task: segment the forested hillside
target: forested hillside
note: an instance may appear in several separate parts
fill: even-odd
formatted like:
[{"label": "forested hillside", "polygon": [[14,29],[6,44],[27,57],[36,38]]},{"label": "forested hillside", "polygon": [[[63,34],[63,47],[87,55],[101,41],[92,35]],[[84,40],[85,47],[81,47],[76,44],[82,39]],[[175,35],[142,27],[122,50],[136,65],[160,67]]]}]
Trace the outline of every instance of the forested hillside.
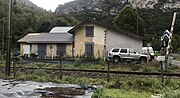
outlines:
[{"label": "forested hillside", "polygon": [[142,8],[153,9],[157,8],[160,9],[167,9],[180,8],[180,0],[75,0],[73,1],[72,1],[63,5],[59,5],[56,10],[56,12],[60,12],[73,13],[81,12],[89,10],[87,11],[92,12],[96,12],[107,13],[109,10],[111,14],[113,14],[119,11],[123,7],[127,4],[129,4],[133,6],[134,7]]},{"label": "forested hillside", "polygon": [[[59,14],[55,14],[51,12],[44,10],[43,9],[38,7],[34,4],[27,0],[15,0],[15,2],[13,4],[12,29],[13,40],[12,42],[13,45],[17,45],[17,40],[21,38],[25,35],[30,32],[39,32],[37,33],[45,32],[49,32],[49,30],[55,26],[72,26],[76,24],[77,24],[78,21],[74,18],[69,15],[63,13]],[[3,35],[4,33],[4,37],[6,33],[6,26],[7,18],[6,20],[7,14],[6,15],[7,9],[7,4],[6,4],[8,0],[0,0],[0,37],[3,38]],[[2,45],[3,40],[0,40],[0,50],[2,50]],[[4,38],[5,40],[5,36]]]},{"label": "forested hillside", "polygon": [[[108,25],[116,27],[118,29],[122,29],[127,30],[135,34],[142,35],[143,35],[144,41],[144,45],[145,47],[147,43],[151,43],[155,50],[159,50],[160,48],[160,38],[166,29],[170,30],[171,23],[174,11],[179,12],[180,10],[180,0],[76,0],[63,5],[59,5],[56,10],[56,13],[68,13],[77,19],[77,20],[82,21],[88,18],[93,19],[97,19],[95,20]],[[180,41],[180,14],[178,14],[174,30],[174,34],[173,43],[174,51],[176,52],[180,51],[180,43],[177,42]],[[121,10],[127,5],[131,5],[132,8],[127,8],[125,12]],[[120,18],[116,18],[120,16],[122,17]]]},{"label": "forested hillside", "polygon": [[[50,12],[38,7],[34,4],[28,0],[16,0],[13,4],[13,21],[12,23],[13,45],[17,45],[17,40],[25,35],[30,32],[48,32],[52,27],[57,26],[72,26],[76,25],[79,21],[83,21],[87,19],[94,19],[99,22],[103,23],[116,28],[117,29],[123,29],[135,34],[142,36],[144,39],[144,46],[146,46],[146,43],[151,43],[155,50],[160,50],[160,38],[163,33],[166,29],[170,30],[173,13],[175,11],[180,12],[179,5],[179,0],[159,0],[156,2],[158,0],[76,0],[57,7],[56,12]],[[6,35],[6,21],[7,3],[6,5],[7,0],[0,0],[0,37],[3,38],[3,34]],[[173,43],[174,51],[177,52],[180,50],[180,43],[178,43],[180,40],[180,15],[178,14],[174,30],[174,34]],[[0,40],[0,48],[2,51],[2,44],[3,40]],[[172,3],[175,7],[170,7],[168,9],[167,5],[171,5]],[[147,6],[142,7],[138,5],[144,5],[146,4]],[[125,5],[131,5],[128,7]],[[148,6],[154,6],[152,8]],[[137,6],[134,5],[138,4]]]}]

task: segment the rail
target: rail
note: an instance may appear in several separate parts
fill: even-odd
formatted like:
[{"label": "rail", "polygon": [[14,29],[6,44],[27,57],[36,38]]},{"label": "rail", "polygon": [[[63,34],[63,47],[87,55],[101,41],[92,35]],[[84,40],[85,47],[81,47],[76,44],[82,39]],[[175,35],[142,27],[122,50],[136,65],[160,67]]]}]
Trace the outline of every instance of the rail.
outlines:
[{"label": "rail", "polygon": [[[159,72],[135,72],[121,71],[109,71],[110,74],[118,74],[133,75],[144,75],[155,76],[159,76],[162,74]],[[94,73],[92,72],[97,73],[108,73],[108,71],[106,70],[94,70],[80,69],[62,69],[62,71],[66,71],[81,72],[87,72]],[[38,68],[24,67],[16,67],[17,71],[18,69],[33,70],[41,69],[44,70],[49,70],[56,71],[61,69],[59,68]],[[180,77],[180,73],[170,73],[166,72],[168,73],[162,73],[166,76],[173,76]],[[6,67],[0,67],[1,70]],[[12,67],[11,68],[12,70]]]}]

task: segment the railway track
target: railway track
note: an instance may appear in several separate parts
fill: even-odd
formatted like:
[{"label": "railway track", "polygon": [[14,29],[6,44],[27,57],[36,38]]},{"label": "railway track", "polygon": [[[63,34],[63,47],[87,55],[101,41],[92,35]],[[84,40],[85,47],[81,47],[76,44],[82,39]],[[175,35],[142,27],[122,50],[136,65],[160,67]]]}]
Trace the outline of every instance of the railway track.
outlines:
[{"label": "railway track", "polygon": [[[137,76],[139,75],[144,76],[142,75],[147,76],[159,76],[162,74],[159,72],[134,72],[120,71],[109,71],[110,74],[121,75],[137,75]],[[106,70],[91,70],[77,69],[62,69],[63,72],[76,72],[91,73],[97,73],[106,74],[109,72]],[[37,70],[39,69],[49,71],[60,71],[60,68],[37,68],[23,67],[16,67],[17,70]],[[180,77],[180,73],[170,73],[166,72],[168,73],[163,73],[163,75],[167,76],[171,76]],[[6,68],[4,67],[0,67],[0,71],[4,71],[2,70]],[[12,67],[11,69],[13,69]]]}]

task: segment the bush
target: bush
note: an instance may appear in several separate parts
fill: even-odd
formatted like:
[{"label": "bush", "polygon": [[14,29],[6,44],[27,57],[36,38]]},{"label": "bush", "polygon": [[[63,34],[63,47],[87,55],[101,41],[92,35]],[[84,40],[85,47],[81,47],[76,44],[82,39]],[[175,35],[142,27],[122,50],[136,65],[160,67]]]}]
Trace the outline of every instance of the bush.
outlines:
[{"label": "bush", "polygon": [[132,65],[131,68],[132,71],[137,71],[143,68],[143,66],[141,65]]},{"label": "bush", "polygon": [[142,70],[142,72],[153,72],[157,70],[152,66],[145,66]]},{"label": "bush", "polygon": [[180,90],[171,91],[173,90],[167,92],[161,97],[164,98],[180,98]]},{"label": "bush", "polygon": [[77,67],[82,65],[82,59],[78,58],[76,59],[75,60],[75,66]]},{"label": "bush", "polygon": [[103,60],[99,60],[98,63],[98,64],[103,65],[107,65],[107,62]]},{"label": "bush", "polygon": [[158,67],[160,66],[160,63],[156,60],[155,59],[153,60],[149,63],[149,66]]},{"label": "bush", "polygon": [[97,90],[93,95],[92,98],[111,98],[113,97],[107,96],[106,97],[104,90],[102,89]]}]

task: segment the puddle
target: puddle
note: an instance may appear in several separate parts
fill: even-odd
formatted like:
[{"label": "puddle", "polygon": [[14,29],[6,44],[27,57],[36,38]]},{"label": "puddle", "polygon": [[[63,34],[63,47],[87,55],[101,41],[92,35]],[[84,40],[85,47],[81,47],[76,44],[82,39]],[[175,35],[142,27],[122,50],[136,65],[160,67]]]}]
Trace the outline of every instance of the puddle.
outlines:
[{"label": "puddle", "polygon": [[42,93],[42,98],[48,98],[46,97],[56,98],[60,98],[61,97],[66,98],[70,98],[78,96],[82,96],[85,95],[85,94],[87,90],[83,89],[76,88],[72,88],[58,87],[51,87],[53,88],[49,88],[41,89],[48,92]]},{"label": "puddle", "polygon": [[101,86],[89,85],[85,85],[67,84],[58,84],[49,82],[43,83],[39,82],[27,81],[11,81],[0,79],[0,98],[91,98],[96,89],[103,87]]}]

